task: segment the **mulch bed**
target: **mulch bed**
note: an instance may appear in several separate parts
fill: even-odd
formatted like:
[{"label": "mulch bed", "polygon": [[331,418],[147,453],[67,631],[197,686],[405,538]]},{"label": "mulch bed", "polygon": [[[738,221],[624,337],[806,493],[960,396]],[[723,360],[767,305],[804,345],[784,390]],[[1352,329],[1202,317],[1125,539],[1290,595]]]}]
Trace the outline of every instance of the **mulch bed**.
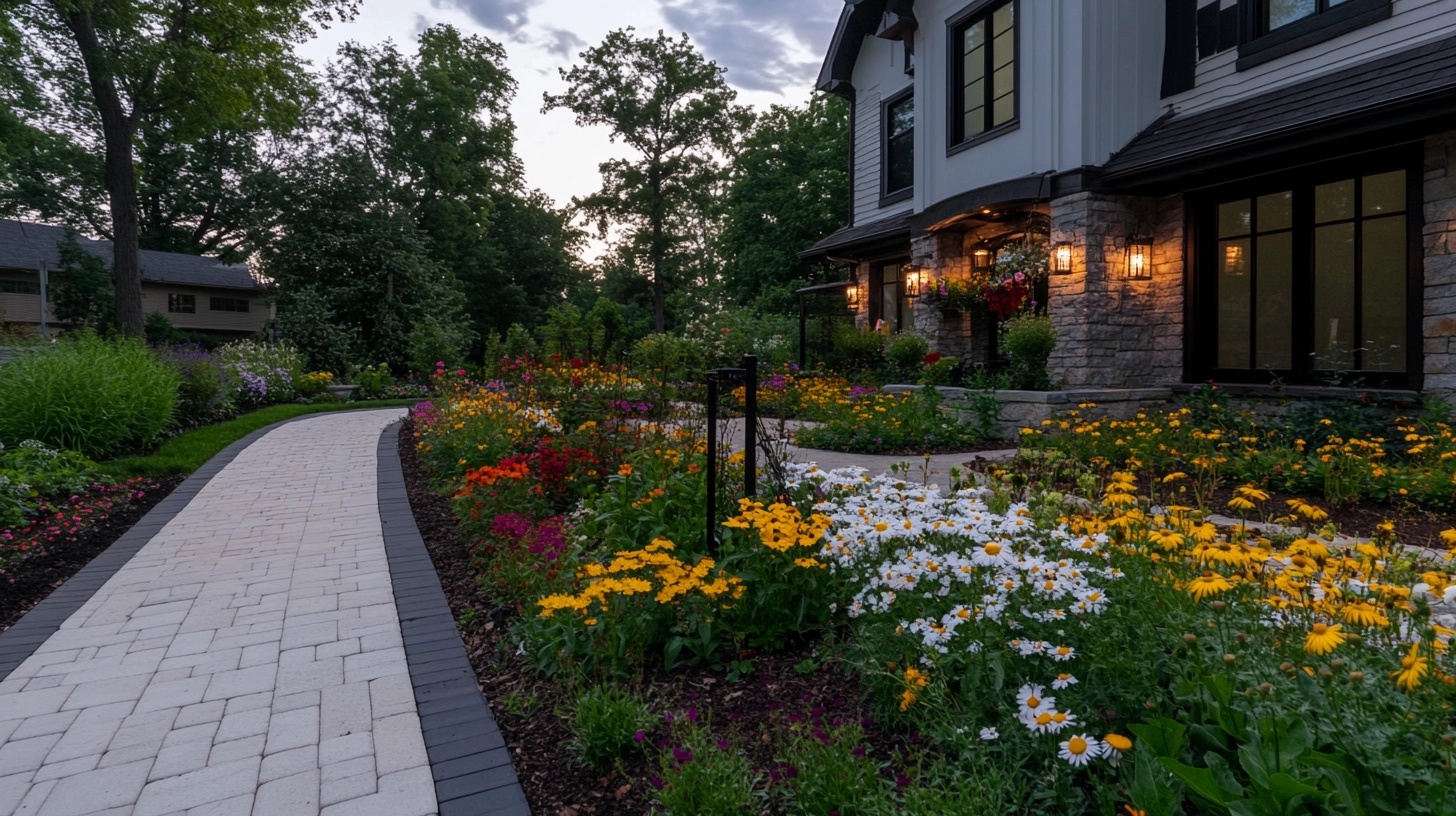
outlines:
[{"label": "mulch bed", "polygon": [[[498,607],[478,593],[465,538],[443,497],[433,490],[413,444],[412,422],[401,433],[399,451],[414,517],[434,563],[476,674],[512,755],[514,766],[532,809],[539,816],[575,816],[650,813],[650,780],[658,771],[655,761],[644,755],[626,758],[621,769],[601,776],[582,764],[570,747],[572,734],[563,715],[570,698],[561,685],[540,679],[507,633],[517,610]],[[650,672],[638,689],[656,712],[712,711],[714,733],[732,737],[764,775],[774,764],[774,749],[785,725],[817,714],[827,721],[862,722],[861,685],[844,667],[828,663],[800,673],[813,651],[809,647],[754,658],[754,674],[735,684],[709,671]],[[868,742],[874,755],[886,757],[903,747],[894,737],[870,730]],[[665,736],[665,727],[649,735],[655,741]]]},{"label": "mulch bed", "polygon": [[4,631],[109,547],[184,480],[181,475],[151,480],[153,485],[142,498],[131,501],[123,508],[100,517],[76,536],[76,540],[51,545],[43,552],[26,559],[14,582],[0,585],[0,632]]}]

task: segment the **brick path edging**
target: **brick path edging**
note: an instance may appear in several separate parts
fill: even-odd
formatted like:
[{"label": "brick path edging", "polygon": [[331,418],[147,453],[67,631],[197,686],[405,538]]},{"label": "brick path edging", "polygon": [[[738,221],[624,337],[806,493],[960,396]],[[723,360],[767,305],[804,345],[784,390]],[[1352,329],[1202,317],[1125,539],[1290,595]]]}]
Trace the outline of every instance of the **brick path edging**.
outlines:
[{"label": "brick path edging", "polygon": [[398,452],[398,437],[402,423],[396,423],[382,432],[378,449],[378,482],[379,510],[390,573],[408,663],[428,757],[433,773],[441,816],[530,816],[529,806],[511,763],[510,754],[477,681],[435,569],[412,515]]}]

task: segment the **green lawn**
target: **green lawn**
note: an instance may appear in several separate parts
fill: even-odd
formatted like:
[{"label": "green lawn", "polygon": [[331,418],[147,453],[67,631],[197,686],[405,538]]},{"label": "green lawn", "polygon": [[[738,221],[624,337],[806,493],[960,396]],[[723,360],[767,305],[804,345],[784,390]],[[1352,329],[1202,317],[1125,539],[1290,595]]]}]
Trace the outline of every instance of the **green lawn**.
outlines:
[{"label": "green lawn", "polygon": [[166,442],[155,453],[146,456],[128,457],[100,463],[101,469],[114,477],[125,478],[138,476],[147,477],[190,474],[230,444],[259,429],[274,423],[303,415],[331,411],[412,406],[420,400],[406,400],[389,400],[311,405],[289,404],[271,406],[225,422],[196,429],[180,435]]}]

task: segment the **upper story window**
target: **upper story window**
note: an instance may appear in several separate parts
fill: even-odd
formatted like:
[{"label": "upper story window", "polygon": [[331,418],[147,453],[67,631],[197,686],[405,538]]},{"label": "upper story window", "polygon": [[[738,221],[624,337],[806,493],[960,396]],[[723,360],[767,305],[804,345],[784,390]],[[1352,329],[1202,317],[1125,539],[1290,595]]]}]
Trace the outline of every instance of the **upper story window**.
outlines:
[{"label": "upper story window", "polygon": [[1347,0],[1264,0],[1257,12],[1260,16],[1261,32],[1269,32],[1298,21],[1330,10],[1349,1]]},{"label": "upper story window", "polygon": [[950,145],[955,146],[974,140],[987,133],[1015,123],[1018,113],[1017,86],[1017,0],[1002,0],[973,6],[964,17],[951,21],[952,60]]},{"label": "upper story window", "polygon": [[883,174],[882,197],[882,205],[908,198],[913,187],[914,165],[913,143],[914,139],[915,113],[913,91],[908,89],[905,93],[886,101],[883,107]]},{"label": "upper story window", "polygon": [[209,298],[209,310],[214,311],[241,312],[245,313],[250,311],[250,302],[246,299],[238,298],[216,297]]},{"label": "upper story window", "polygon": [[196,314],[196,299],[195,295],[187,294],[168,294],[168,309],[169,313],[191,314]]}]

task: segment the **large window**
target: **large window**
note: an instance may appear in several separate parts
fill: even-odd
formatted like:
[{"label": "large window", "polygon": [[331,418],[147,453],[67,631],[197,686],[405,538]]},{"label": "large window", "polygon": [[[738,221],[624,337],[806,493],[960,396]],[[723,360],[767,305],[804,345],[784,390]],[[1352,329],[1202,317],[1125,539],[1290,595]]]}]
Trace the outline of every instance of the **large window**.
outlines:
[{"label": "large window", "polygon": [[189,314],[196,314],[196,299],[195,295],[187,294],[168,294],[168,309],[169,313]]},{"label": "large window", "polygon": [[951,147],[974,140],[999,128],[1008,127],[1018,119],[1016,0],[1003,1],[973,8],[969,16],[952,25],[951,115],[950,142]]},{"label": "large window", "polygon": [[1206,367],[1219,379],[1326,383],[1360,374],[1370,385],[1405,383],[1417,357],[1409,339],[1412,267],[1409,172],[1404,166],[1372,165],[1367,172],[1315,174],[1293,182],[1211,197],[1203,211],[1196,291],[1203,325],[1194,327],[1189,346],[1202,352]]},{"label": "large window", "polygon": [[904,328],[903,312],[904,300],[902,296],[902,278],[901,273],[906,261],[900,260],[893,263],[876,264],[871,274],[872,298],[870,316],[874,328],[882,328],[892,333],[900,331]]},{"label": "large window", "polygon": [[914,168],[914,128],[915,108],[913,90],[887,101],[883,108],[884,132],[883,156],[883,183],[882,196],[892,202],[908,198],[913,186]]},{"label": "large window", "polygon": [[38,296],[40,291],[38,282],[33,282],[8,279],[0,279],[0,294],[34,295]]},{"label": "large window", "polygon": [[1348,0],[1262,0],[1255,3],[1257,10],[1257,21],[1260,27],[1260,33],[1273,31],[1282,27],[1319,14],[1327,12],[1343,4]]},{"label": "large window", "polygon": [[214,311],[241,312],[245,313],[250,311],[250,302],[246,299],[238,298],[216,297],[209,297],[209,310]]}]

